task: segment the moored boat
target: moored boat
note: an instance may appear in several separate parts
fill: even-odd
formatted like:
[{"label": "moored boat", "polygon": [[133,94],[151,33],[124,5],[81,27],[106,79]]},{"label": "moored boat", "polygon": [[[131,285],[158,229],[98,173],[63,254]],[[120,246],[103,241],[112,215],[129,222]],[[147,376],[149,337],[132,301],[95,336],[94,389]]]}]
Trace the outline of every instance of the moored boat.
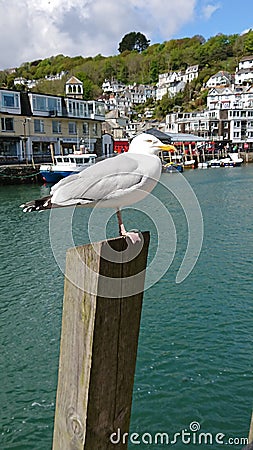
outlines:
[{"label": "moored boat", "polygon": [[188,160],[186,159],[183,164],[184,164],[184,168],[186,169],[195,168],[195,160],[193,159]]},{"label": "moored boat", "polygon": [[209,161],[210,167],[214,168],[221,167],[221,164],[219,159],[213,159]]},{"label": "moored boat", "polygon": [[209,162],[199,162],[198,164],[198,168],[202,169],[206,169],[210,167],[210,166]]},{"label": "moored boat", "polygon": [[229,163],[230,163],[229,165],[234,167],[239,166],[243,163],[243,158],[239,157],[238,153],[229,153],[228,156],[230,160]]},{"label": "moored boat", "polygon": [[83,170],[92,165],[95,164],[97,155],[95,154],[77,154],[72,154],[67,155],[63,156],[61,155],[54,156],[54,164],[42,164],[40,167],[40,173],[44,181],[50,183],[56,183],[61,179],[66,177],[74,173],[78,173]]},{"label": "moored boat", "polygon": [[163,167],[163,172],[168,173],[180,172],[182,173],[184,169],[182,164],[181,163],[171,162],[166,164]]},{"label": "moored boat", "polygon": [[213,159],[209,161],[211,167],[234,167],[241,166],[241,165],[243,162],[243,158],[240,158],[237,153],[229,153],[227,157],[219,159]]}]

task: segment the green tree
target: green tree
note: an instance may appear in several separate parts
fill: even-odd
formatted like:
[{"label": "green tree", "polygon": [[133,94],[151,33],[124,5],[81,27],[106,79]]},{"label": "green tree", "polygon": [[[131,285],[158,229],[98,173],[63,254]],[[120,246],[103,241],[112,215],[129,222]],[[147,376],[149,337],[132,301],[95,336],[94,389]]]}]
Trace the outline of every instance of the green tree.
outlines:
[{"label": "green tree", "polygon": [[244,49],[245,53],[250,54],[252,54],[253,52],[253,31],[251,30],[245,35],[244,42]]},{"label": "green tree", "polygon": [[121,43],[120,41],[118,50],[121,54],[122,53],[126,50],[130,51],[135,50],[140,53],[145,50],[149,47],[150,42],[142,33],[138,32],[130,32],[123,37]]}]

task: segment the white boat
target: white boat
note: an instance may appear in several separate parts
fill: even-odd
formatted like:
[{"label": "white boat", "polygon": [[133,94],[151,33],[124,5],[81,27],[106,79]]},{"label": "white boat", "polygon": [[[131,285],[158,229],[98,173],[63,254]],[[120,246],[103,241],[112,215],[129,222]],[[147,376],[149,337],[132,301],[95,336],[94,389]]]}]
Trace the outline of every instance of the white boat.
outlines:
[{"label": "white boat", "polygon": [[202,169],[206,169],[210,167],[210,166],[209,162],[199,162],[198,164],[198,168]]},{"label": "white boat", "polygon": [[54,164],[42,164],[40,167],[40,173],[44,181],[50,183],[56,183],[61,179],[70,175],[70,174],[77,173],[83,170],[91,165],[95,164],[97,155],[95,154],[89,154],[76,153],[67,155],[64,156],[60,155],[54,156]]},{"label": "white boat", "polygon": [[229,153],[229,157],[230,157],[234,164],[234,166],[240,166],[243,162],[244,161],[243,158],[239,157],[238,153]]},{"label": "white boat", "polygon": [[210,167],[214,168],[221,167],[221,164],[219,159],[213,159],[209,161]]},{"label": "white boat", "polygon": [[239,158],[238,153],[230,153],[229,152],[228,157],[220,159],[220,163],[221,167],[233,167],[240,166],[243,162],[243,158]]},{"label": "white boat", "polygon": [[215,168],[218,167],[234,167],[241,166],[241,165],[243,162],[243,158],[238,157],[238,153],[229,153],[227,157],[225,158],[217,159],[213,159],[209,161],[210,166]]}]

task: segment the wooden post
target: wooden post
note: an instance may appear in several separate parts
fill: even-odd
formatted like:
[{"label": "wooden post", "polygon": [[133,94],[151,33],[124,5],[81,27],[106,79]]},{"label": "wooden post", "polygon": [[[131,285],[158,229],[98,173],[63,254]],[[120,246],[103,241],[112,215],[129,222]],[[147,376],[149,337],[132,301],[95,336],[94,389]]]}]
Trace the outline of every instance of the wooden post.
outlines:
[{"label": "wooden post", "polygon": [[253,442],[253,411],[252,413],[250,426],[248,438],[248,442],[249,444]]},{"label": "wooden post", "polygon": [[100,450],[127,449],[127,438],[123,433],[128,433],[129,429],[134,378],[146,265],[149,241],[149,232],[144,232],[140,243],[133,244],[123,237],[71,249],[67,251],[63,307],[60,355],[53,444],[53,450]]}]

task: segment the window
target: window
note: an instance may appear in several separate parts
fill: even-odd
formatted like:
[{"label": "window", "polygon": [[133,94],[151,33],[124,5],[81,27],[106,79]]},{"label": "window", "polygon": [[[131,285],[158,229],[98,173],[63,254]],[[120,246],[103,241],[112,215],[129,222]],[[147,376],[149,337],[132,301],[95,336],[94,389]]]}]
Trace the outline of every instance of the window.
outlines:
[{"label": "window", "polygon": [[44,133],[44,121],[39,119],[34,119],[34,132],[37,133]]},{"label": "window", "polygon": [[75,160],[76,164],[83,164],[88,163],[90,158],[89,157],[88,155],[87,158],[76,158]]},{"label": "window", "polygon": [[57,133],[60,134],[61,132],[61,122],[59,121],[52,121],[52,131],[53,133]]},{"label": "window", "polygon": [[69,113],[72,114],[72,101],[69,101],[68,103],[69,109]]},{"label": "window", "polygon": [[2,131],[14,131],[14,122],[13,118],[1,118],[1,125]]},{"label": "window", "polygon": [[84,107],[83,103],[77,100],[76,101],[68,100],[67,103],[68,114],[80,117],[78,116],[83,116],[84,114]]},{"label": "window", "polygon": [[42,111],[46,111],[46,97],[38,96],[34,96],[33,99],[33,106],[34,110]]},{"label": "window", "polygon": [[89,126],[87,122],[83,122],[83,133],[84,135],[88,135],[89,133]]},{"label": "window", "polygon": [[57,112],[58,110],[58,99],[54,98],[48,98],[48,107],[49,111],[53,111]]},{"label": "window", "polygon": [[69,122],[68,126],[69,130],[69,134],[77,134],[77,130],[76,123],[74,122]]},{"label": "window", "polygon": [[49,112],[53,113],[57,112],[61,115],[61,101],[59,98],[42,96],[43,95],[36,95],[34,93],[32,97],[33,101],[33,111]]},{"label": "window", "polygon": [[96,136],[98,133],[98,124],[97,123],[93,123],[93,132]]},{"label": "window", "polygon": [[239,121],[235,121],[234,124],[235,129],[236,128],[240,128],[241,124],[241,122]]},{"label": "window", "polygon": [[93,102],[89,102],[91,103],[88,103],[88,113],[89,115],[93,114]]},{"label": "window", "polygon": [[2,105],[3,107],[14,108],[19,108],[19,99],[18,94],[8,93],[2,93]]}]

